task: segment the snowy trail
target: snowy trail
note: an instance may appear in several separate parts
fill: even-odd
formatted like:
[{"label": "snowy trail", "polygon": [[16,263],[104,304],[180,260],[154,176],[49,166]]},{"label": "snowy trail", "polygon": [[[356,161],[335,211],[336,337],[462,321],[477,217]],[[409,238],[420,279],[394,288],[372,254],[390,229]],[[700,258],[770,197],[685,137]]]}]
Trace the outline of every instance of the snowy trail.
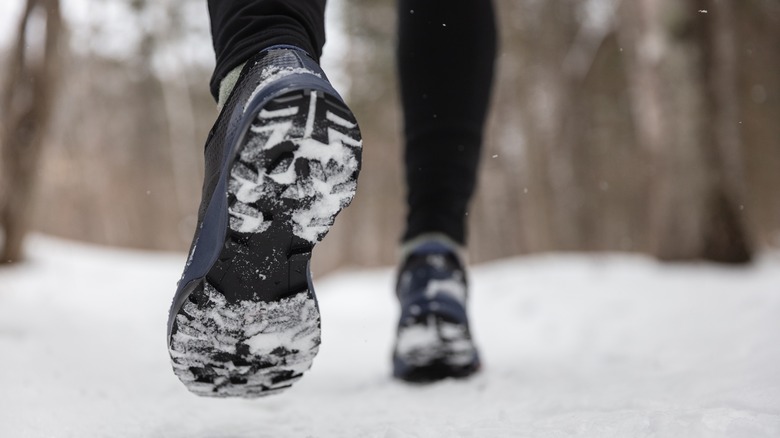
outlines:
[{"label": "snowy trail", "polygon": [[173,438],[353,437],[780,437],[780,260],[774,253],[749,269],[728,269],[705,265],[663,266],[641,257],[561,255],[516,259],[475,267],[471,275],[473,327],[486,365],[480,376],[467,381],[450,381],[430,386],[409,386],[391,381],[389,357],[396,314],[391,289],[393,272],[389,269],[345,272],[316,281],[323,317],[323,345],[311,371],[287,393],[255,401],[202,399],[189,394],[170,370],[165,345],[166,313],[184,257],[92,247],[38,236],[31,243],[32,262],[0,273],[0,437],[150,437]]}]

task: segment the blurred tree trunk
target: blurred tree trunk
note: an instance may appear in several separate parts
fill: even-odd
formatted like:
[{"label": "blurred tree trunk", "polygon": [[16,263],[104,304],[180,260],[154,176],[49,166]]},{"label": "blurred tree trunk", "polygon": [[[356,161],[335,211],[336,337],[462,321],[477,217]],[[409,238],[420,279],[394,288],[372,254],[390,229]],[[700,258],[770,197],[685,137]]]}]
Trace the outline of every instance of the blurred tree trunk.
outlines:
[{"label": "blurred tree trunk", "polygon": [[644,147],[653,167],[653,179],[649,198],[650,230],[650,251],[662,260],[703,259],[731,263],[749,262],[752,253],[741,208],[743,195],[737,110],[736,88],[738,84],[735,63],[734,34],[729,1],[712,2],[704,0],[641,0],[624,3],[621,32],[627,46],[631,48],[629,77],[632,84],[635,120],[639,141]]},{"label": "blurred tree trunk", "polygon": [[[29,225],[37,169],[41,150],[52,110],[58,76],[59,57],[58,42],[63,28],[59,0],[28,0],[18,28],[16,43],[9,63],[2,105],[3,122],[1,138],[2,168],[0,175],[0,220],[5,236],[0,254],[0,262],[9,263],[22,259],[23,240]],[[45,20],[45,36],[38,41],[28,41],[28,37],[41,37],[33,31],[28,30],[36,19]],[[38,42],[44,47],[34,47]]]},{"label": "blurred tree trunk", "polygon": [[743,143],[745,181],[748,186],[747,195],[749,199],[746,204],[755,234],[761,243],[780,246],[780,198],[777,193],[780,182],[780,139],[780,106],[780,39],[780,2],[773,0],[748,0],[738,2],[733,6],[736,31],[738,36],[739,96],[741,114],[738,124]]}]

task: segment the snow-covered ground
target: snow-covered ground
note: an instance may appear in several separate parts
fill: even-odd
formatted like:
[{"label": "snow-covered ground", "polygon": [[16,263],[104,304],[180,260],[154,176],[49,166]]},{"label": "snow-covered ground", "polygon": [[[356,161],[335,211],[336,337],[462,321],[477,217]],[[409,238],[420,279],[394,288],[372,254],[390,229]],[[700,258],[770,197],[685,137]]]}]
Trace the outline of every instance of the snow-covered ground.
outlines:
[{"label": "snow-covered ground", "polygon": [[780,258],[767,254],[754,268],[728,269],[705,265],[663,266],[642,257],[559,255],[515,259],[476,267],[471,278],[474,330],[483,352],[485,370],[474,379],[411,387],[389,379],[389,357],[396,311],[391,291],[391,269],[345,272],[317,280],[323,318],[323,345],[311,371],[287,393],[254,401],[195,398],[171,373],[165,345],[166,312],[185,256],[92,247],[39,236],[30,242],[31,261],[23,266],[0,270],[0,437],[176,437],[199,438],[327,437],[780,437]]}]

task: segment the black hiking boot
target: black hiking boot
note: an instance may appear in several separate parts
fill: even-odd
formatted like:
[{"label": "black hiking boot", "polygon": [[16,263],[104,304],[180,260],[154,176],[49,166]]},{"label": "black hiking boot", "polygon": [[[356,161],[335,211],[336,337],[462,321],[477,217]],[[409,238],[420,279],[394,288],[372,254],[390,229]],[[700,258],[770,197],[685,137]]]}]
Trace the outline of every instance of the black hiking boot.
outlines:
[{"label": "black hiking boot", "polygon": [[197,395],[223,397],[256,397],[278,392],[290,386],[310,367],[320,345],[320,314],[311,281],[309,266],[313,246],[325,236],[338,213],[350,203],[354,195],[361,162],[361,136],[355,118],[318,65],[302,50],[279,46],[261,52],[245,65],[237,82],[208,137],[205,150],[206,172],[198,224],[188,259],[170,310],[168,322],[168,345],[174,371],[188,389]]},{"label": "black hiking boot", "polygon": [[471,335],[466,311],[467,281],[462,263],[451,247],[435,241],[430,241],[417,246],[405,259],[398,276],[397,293],[401,306],[401,313],[393,355],[393,376],[401,380],[419,383],[433,382],[447,378],[463,378],[473,374],[480,369],[480,359]]}]

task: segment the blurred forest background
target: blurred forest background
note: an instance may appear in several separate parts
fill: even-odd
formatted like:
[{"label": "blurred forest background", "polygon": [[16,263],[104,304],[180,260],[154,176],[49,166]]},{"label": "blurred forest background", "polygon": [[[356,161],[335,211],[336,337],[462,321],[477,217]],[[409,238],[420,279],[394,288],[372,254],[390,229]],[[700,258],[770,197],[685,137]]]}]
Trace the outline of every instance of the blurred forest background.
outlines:
[{"label": "blurred forest background", "polygon": [[[479,190],[470,210],[470,257],[477,262],[508,256],[549,251],[622,251],[647,253],[668,261],[701,259],[730,263],[746,263],[759,251],[780,245],[780,4],[775,0],[495,0],[500,36],[496,83],[483,155]],[[32,231],[108,245],[186,251],[194,230],[201,186],[203,143],[217,113],[207,85],[211,70],[206,0],[13,0],[19,4],[2,56],[0,77],[0,217],[2,261],[23,259],[23,233]],[[401,161],[402,144],[394,60],[396,9],[395,0],[332,0],[324,63],[357,115],[364,134],[365,162],[357,197],[316,253],[315,269],[322,273],[345,265],[394,264],[404,213]]]}]

